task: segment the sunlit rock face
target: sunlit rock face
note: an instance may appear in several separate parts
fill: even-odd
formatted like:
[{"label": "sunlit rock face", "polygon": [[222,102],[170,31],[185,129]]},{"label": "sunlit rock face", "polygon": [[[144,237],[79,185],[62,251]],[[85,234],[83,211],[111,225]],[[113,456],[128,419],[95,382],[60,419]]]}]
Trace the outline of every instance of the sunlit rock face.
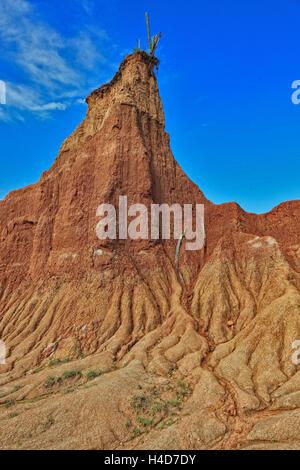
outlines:
[{"label": "sunlit rock face", "polygon": [[[0,430],[0,448],[51,448],[82,449],[123,448],[176,449],[300,448],[300,367],[293,361],[293,342],[300,339],[300,201],[285,202],[264,215],[247,214],[235,203],[213,205],[185,174],[173,157],[165,129],[164,114],[152,62],[144,52],[126,57],[112,81],[92,93],[87,99],[88,109],[86,118],[63,144],[53,166],[42,175],[38,183],[11,193],[0,204],[0,339],[6,345],[6,359],[0,363],[0,405]],[[150,208],[151,204],[204,204],[206,244],[201,250],[187,251],[183,240],[177,271],[174,263],[177,240],[98,240],[96,233],[98,205],[105,202],[118,206],[119,197],[126,195],[129,204],[140,203]]]}]

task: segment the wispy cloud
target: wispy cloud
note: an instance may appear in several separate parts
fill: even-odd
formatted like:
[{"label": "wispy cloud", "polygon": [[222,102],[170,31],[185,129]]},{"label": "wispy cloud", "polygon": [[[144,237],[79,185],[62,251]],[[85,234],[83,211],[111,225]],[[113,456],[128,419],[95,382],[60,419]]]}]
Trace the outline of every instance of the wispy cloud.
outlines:
[{"label": "wispy cloud", "polygon": [[[87,70],[93,70],[97,62],[105,62],[104,56],[101,53],[97,48],[95,44],[95,37],[91,38],[90,33],[81,31],[78,36],[71,40],[70,43],[74,51],[77,64],[79,64]],[[106,35],[102,34],[101,37],[106,39]]]},{"label": "wispy cloud", "polygon": [[38,111],[43,111],[60,110],[64,110],[67,108],[67,104],[66,103],[62,103],[56,102],[57,103],[52,102],[46,104],[37,106],[33,108],[33,110]]},{"label": "wispy cloud", "polygon": [[82,7],[85,11],[88,14],[92,14],[92,13],[94,9],[94,5],[92,0],[78,0]]},{"label": "wispy cloud", "polygon": [[0,121],[9,121],[10,119],[8,114],[6,113],[5,112],[3,108],[3,107],[0,106]]},{"label": "wispy cloud", "polygon": [[[0,40],[5,49],[5,57],[2,50],[2,60],[9,62],[20,71],[24,81],[23,83],[17,83],[10,81],[7,85],[7,107],[1,109],[0,119],[4,119],[7,114],[14,115],[14,110],[45,114],[55,110],[63,110],[83,96],[86,87],[87,77],[91,78],[91,72],[95,73],[98,66],[105,63],[104,55],[98,51],[104,49],[107,38],[104,31],[88,28],[78,32],[75,37],[65,37],[58,31],[41,20],[37,10],[33,3],[27,0],[1,0],[0,7]],[[85,11],[91,11],[93,3],[89,0],[80,0]]]},{"label": "wispy cloud", "polygon": [[[13,118],[18,120],[22,119],[22,111],[28,111],[45,118],[49,116],[49,112],[56,110],[65,110],[71,102],[44,102],[43,98],[40,93],[32,87],[9,82],[7,84],[7,106],[2,106],[1,108],[0,120],[10,120]],[[4,112],[8,110],[11,112]]]}]

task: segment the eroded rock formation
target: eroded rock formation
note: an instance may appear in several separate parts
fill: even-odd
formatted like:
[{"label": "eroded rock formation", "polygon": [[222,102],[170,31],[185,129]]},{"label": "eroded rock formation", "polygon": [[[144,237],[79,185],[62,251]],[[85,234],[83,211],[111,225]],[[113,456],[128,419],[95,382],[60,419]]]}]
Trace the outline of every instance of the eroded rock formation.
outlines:
[{"label": "eroded rock formation", "polygon": [[[300,338],[300,201],[285,202],[264,215],[247,214],[235,203],[213,205],[188,178],[173,158],[165,130],[164,115],[153,68],[146,54],[137,53],[126,58],[112,81],[87,97],[88,109],[86,118],[63,144],[51,170],[44,172],[38,183],[9,194],[0,204],[0,337],[7,345],[7,364],[0,367],[0,448],[144,448],[177,449],[300,448],[300,370],[292,361],[292,342]],[[127,195],[129,203],[205,204],[206,250],[181,252],[179,278],[174,267],[175,242],[164,240],[99,240],[96,235],[97,206],[105,201],[117,206],[119,195]]]}]

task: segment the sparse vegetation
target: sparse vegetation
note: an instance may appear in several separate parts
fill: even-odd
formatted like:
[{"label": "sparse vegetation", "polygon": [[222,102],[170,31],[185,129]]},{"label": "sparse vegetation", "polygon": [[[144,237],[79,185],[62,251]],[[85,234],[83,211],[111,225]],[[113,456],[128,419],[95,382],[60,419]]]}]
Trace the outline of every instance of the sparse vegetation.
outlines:
[{"label": "sparse vegetation", "polygon": [[131,404],[132,406],[135,410],[137,412],[141,410],[145,410],[147,407],[149,403],[149,398],[145,396],[147,395],[142,394],[140,395],[135,395],[133,396]]},{"label": "sparse vegetation", "polygon": [[95,371],[89,371],[86,376],[88,380],[91,379],[95,378],[101,375],[102,373],[100,370],[98,373]]},{"label": "sparse vegetation", "polygon": [[133,53],[138,52],[140,52],[142,50],[141,47],[141,42],[138,38],[137,40],[137,47],[133,49]]},{"label": "sparse vegetation", "polygon": [[50,367],[60,364],[60,360],[59,359],[55,359],[54,357],[54,359],[50,361],[48,365],[50,366],[48,367]]},{"label": "sparse vegetation", "polygon": [[139,416],[140,417],[137,417],[138,422],[144,426],[144,427],[149,426],[151,426],[153,421],[152,419],[146,419]]},{"label": "sparse vegetation", "polygon": [[36,397],[32,398],[30,401],[30,403],[34,403],[43,399],[39,396]]},{"label": "sparse vegetation", "polygon": [[51,367],[62,364],[70,362],[71,360],[70,358],[66,358],[62,360],[54,358],[55,359],[53,359],[49,362],[48,366]]},{"label": "sparse vegetation", "polygon": [[179,407],[179,401],[171,400],[170,399],[169,404],[174,407]]},{"label": "sparse vegetation", "polygon": [[135,435],[140,435],[141,433],[140,429],[139,428],[135,428],[134,427],[133,432]]},{"label": "sparse vegetation", "polygon": [[55,385],[56,382],[57,384],[57,378],[53,376],[49,376],[46,380],[45,384],[44,382],[44,387],[47,388],[49,388]]},{"label": "sparse vegetation", "polygon": [[[131,432],[130,439],[133,439],[142,432],[149,433],[152,427],[158,426],[161,429],[171,426],[179,420],[184,401],[187,395],[192,392],[192,388],[184,382],[180,381],[175,382],[174,379],[170,379],[170,383],[166,385],[155,385],[148,388],[146,392],[139,394],[133,395],[130,403],[137,416],[136,417],[136,422],[137,424]],[[128,429],[135,425],[128,422],[125,424]],[[174,371],[170,370],[168,375],[172,378]]]},{"label": "sparse vegetation", "polygon": [[[161,37],[161,32],[158,33],[158,34],[151,37],[150,32],[149,16],[147,12],[145,14],[146,21],[147,35],[149,48],[149,52],[148,53],[150,57],[153,57],[159,41]],[[141,42],[138,38],[137,41],[137,46],[138,47],[134,48],[133,52],[140,52],[142,51],[141,46]]]},{"label": "sparse vegetation", "polygon": [[173,418],[169,418],[169,419],[166,423],[167,426],[171,426],[174,422],[174,419]]},{"label": "sparse vegetation", "polygon": [[84,358],[84,354],[81,349],[81,347],[79,341],[76,341],[76,342],[74,346],[74,351],[77,359],[81,359]]},{"label": "sparse vegetation", "polygon": [[149,16],[147,12],[145,14],[146,19],[147,33],[149,48],[149,54],[151,57],[155,55],[154,54],[160,38],[161,36],[161,32],[156,35],[151,37],[150,34]]},{"label": "sparse vegetation", "polygon": [[7,402],[3,405],[5,406],[3,407],[8,408],[14,405],[15,404],[15,400],[11,400]]},{"label": "sparse vegetation", "polygon": [[67,371],[63,373],[63,377],[66,379],[67,378],[77,377],[76,376],[82,377],[82,372],[79,370],[69,370],[71,371]]},{"label": "sparse vegetation", "polygon": [[45,428],[49,428],[55,423],[55,419],[51,417],[44,423],[45,427]]}]

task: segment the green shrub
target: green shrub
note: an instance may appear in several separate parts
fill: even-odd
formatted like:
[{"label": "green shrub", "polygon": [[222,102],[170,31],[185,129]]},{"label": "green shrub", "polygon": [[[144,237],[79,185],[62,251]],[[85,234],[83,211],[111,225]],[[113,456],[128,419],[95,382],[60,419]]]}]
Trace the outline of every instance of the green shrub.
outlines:
[{"label": "green shrub", "polygon": [[48,367],[50,367],[60,364],[60,360],[55,358],[51,360],[48,365],[50,366]]},{"label": "green shrub", "polygon": [[49,376],[46,380],[45,384],[44,382],[44,387],[47,388],[49,388],[55,385],[56,381],[56,378],[53,376]]},{"label": "green shrub", "polygon": [[63,377],[66,378],[76,377],[77,376],[82,377],[82,372],[79,370],[69,370],[71,371],[67,371],[63,373]]},{"label": "green shrub", "polygon": [[44,423],[44,424],[46,428],[50,428],[55,422],[55,419],[51,417]]},{"label": "green shrub", "polygon": [[48,366],[51,367],[62,364],[70,362],[71,360],[70,358],[66,358],[62,360],[54,358],[54,359],[49,362]]},{"label": "green shrub", "polygon": [[87,374],[87,379],[90,379],[98,377],[98,374],[94,371],[89,371]]},{"label": "green shrub", "polygon": [[179,401],[170,400],[169,403],[171,406],[176,407],[178,408],[180,405]]},{"label": "green shrub", "polygon": [[15,401],[13,400],[11,400],[6,403],[4,405],[5,408],[8,408],[15,404]]}]

